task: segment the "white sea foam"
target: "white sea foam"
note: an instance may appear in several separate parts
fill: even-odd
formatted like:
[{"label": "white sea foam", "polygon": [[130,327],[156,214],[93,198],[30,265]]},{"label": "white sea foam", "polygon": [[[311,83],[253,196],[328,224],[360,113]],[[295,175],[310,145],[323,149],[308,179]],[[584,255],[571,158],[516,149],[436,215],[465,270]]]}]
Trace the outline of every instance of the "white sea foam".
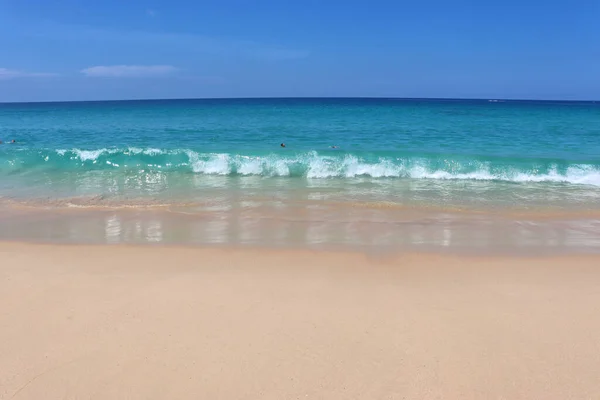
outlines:
[{"label": "white sea foam", "polygon": [[[490,161],[462,160],[439,161],[422,158],[391,158],[367,159],[354,155],[336,156],[314,152],[294,155],[273,154],[264,156],[234,155],[223,153],[201,153],[187,149],[173,150],[169,151],[155,148],[139,148],[132,147],[125,149],[105,149],[88,150],[76,149],[55,151],[57,155],[95,164],[99,157],[107,157],[101,164],[127,166],[127,158],[142,154],[150,156],[167,155],[166,159],[159,159],[145,165],[151,169],[189,168],[196,174],[258,176],[272,177],[277,176],[292,176],[313,179],[369,177],[374,178],[401,178],[443,180],[488,181],[501,181],[519,183],[551,182],[600,186],[600,166],[583,164],[560,167],[556,165],[543,167],[503,164],[494,164]],[[140,162],[139,158],[134,158],[132,165],[138,166]],[[182,155],[187,156],[189,162],[179,160]],[[115,154],[120,154],[119,160],[109,158]]]},{"label": "white sea foam", "polygon": [[556,168],[552,168],[548,173],[536,175],[519,173],[512,177],[512,180],[516,182],[559,182],[600,186],[600,170],[589,165],[573,165],[568,167],[565,174],[559,173]]},{"label": "white sea foam", "polygon": [[129,147],[128,149],[128,153],[136,155],[140,154],[149,155],[158,155],[165,154],[165,151],[160,149],[154,148],[146,148],[146,149],[134,147]]},{"label": "white sea foam", "polygon": [[186,153],[188,156],[191,168],[196,173],[220,175],[227,175],[231,173],[230,158],[229,154],[212,154],[207,156],[203,155],[201,156],[196,152],[187,149]]},{"label": "white sea foam", "polygon": [[264,162],[260,158],[248,157],[241,157],[239,161],[239,166],[237,170],[239,174],[244,175],[263,175],[263,168]]},{"label": "white sea foam", "polygon": [[567,168],[566,173],[560,173],[555,166],[550,169],[545,173],[538,174],[513,170],[508,170],[495,174],[491,172],[489,168],[483,168],[474,172],[464,173],[452,173],[443,170],[429,171],[420,166],[416,166],[409,170],[408,177],[416,179],[458,180],[473,180],[490,181],[494,180],[519,183],[536,182],[548,182],[563,183],[580,184],[600,186],[600,170],[588,165],[574,165]]},{"label": "white sea foam", "polygon": [[373,164],[364,163],[360,161],[355,157],[347,156],[344,160],[343,166],[344,176],[347,177],[368,176],[376,178],[391,177],[400,177],[403,173],[401,166],[393,164],[391,160],[381,160],[377,163]]},{"label": "white sea foam", "polygon": [[309,178],[327,178],[340,176],[341,168],[336,163],[335,158],[331,157],[321,157],[315,154],[311,154],[309,157],[307,170],[306,175]]},{"label": "white sea foam", "polygon": [[259,157],[237,156],[234,162],[238,174],[243,175],[279,176],[290,176],[290,165],[295,160],[291,159],[286,159],[274,157]]},{"label": "white sea foam", "polygon": [[106,149],[92,150],[85,150],[73,149],[73,152],[78,156],[81,161],[93,161],[97,159],[100,155],[107,151]]},{"label": "white sea foam", "polygon": [[62,157],[68,153],[72,153],[75,157],[80,159],[82,161],[96,161],[101,155],[108,154],[114,154],[120,151],[117,149],[107,149],[105,148],[93,150],[85,150],[74,148],[75,149],[68,150],[62,149],[56,150],[56,153]]}]

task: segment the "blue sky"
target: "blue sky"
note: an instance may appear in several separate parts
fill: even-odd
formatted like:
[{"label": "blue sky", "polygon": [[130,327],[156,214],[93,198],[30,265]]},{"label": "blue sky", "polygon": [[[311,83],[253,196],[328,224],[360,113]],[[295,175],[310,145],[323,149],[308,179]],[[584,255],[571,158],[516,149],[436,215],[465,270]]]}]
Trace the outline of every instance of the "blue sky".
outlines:
[{"label": "blue sky", "polygon": [[40,101],[163,98],[324,96],[509,98],[544,99],[600,99],[600,1],[474,0],[369,1],[337,0],[270,1],[114,0],[95,1],[71,0],[0,0],[0,101]]}]

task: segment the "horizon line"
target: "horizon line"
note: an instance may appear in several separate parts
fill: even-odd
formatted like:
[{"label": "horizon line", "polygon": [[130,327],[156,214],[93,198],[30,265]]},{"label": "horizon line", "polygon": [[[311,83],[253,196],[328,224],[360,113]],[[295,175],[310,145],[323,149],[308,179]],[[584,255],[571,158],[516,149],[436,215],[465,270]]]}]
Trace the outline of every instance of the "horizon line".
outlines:
[{"label": "horizon line", "polygon": [[413,100],[440,101],[482,101],[495,103],[496,102],[545,102],[554,103],[558,102],[569,103],[590,103],[594,104],[600,101],[600,100],[554,99],[514,98],[488,98],[466,97],[399,97],[377,96],[353,96],[349,97],[337,96],[271,96],[264,97],[262,96],[250,97],[193,97],[171,98],[115,99],[93,100],[57,100],[35,101],[0,101],[0,105],[23,104],[48,104],[81,103],[125,102],[144,102],[167,101],[186,101],[203,100],[207,101],[216,100],[293,100],[297,99],[312,100],[402,100],[406,101]]}]

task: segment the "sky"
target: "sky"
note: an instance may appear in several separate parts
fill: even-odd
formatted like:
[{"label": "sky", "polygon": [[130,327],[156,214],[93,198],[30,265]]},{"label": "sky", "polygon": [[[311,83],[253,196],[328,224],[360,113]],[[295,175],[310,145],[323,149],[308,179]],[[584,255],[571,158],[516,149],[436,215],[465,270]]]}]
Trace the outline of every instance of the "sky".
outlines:
[{"label": "sky", "polygon": [[417,1],[291,0],[118,0],[0,0],[0,102],[188,98],[259,97],[414,97],[600,100],[600,0],[541,1],[537,0],[421,0]]}]

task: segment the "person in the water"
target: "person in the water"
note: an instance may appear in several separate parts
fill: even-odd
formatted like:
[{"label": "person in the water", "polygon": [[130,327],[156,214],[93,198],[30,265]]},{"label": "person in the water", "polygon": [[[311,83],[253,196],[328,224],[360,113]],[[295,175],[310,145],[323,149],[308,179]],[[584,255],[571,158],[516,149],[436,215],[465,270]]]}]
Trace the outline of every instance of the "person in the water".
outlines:
[{"label": "person in the water", "polygon": [[281,143],[280,145],[283,149],[284,148],[286,147],[285,143]]}]

